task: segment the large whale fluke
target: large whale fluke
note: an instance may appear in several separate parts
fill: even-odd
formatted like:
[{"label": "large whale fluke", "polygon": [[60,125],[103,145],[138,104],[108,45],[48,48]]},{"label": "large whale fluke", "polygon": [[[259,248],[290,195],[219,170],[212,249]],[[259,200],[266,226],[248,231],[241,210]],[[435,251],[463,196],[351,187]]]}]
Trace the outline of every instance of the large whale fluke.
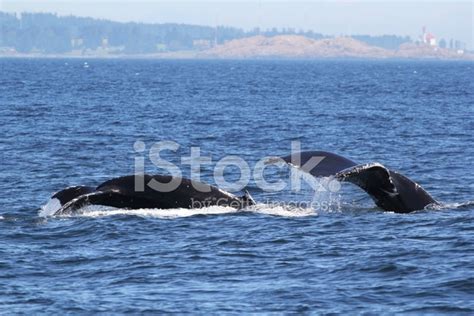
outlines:
[{"label": "large whale fluke", "polygon": [[[95,188],[87,187],[74,187],[68,188],[53,195],[52,199],[58,199],[60,203],[52,215],[56,215],[73,214],[84,206],[91,205],[98,205],[129,209],[155,208],[160,209],[185,208],[189,209],[194,208],[199,208],[217,205],[218,206],[227,206],[235,208],[243,208],[255,204],[253,199],[247,191],[244,196],[239,197],[213,186],[200,182],[184,178],[178,178],[166,175],[131,175],[111,179],[101,184]],[[167,192],[158,190],[148,185],[143,186],[143,190],[136,190],[136,181],[141,181],[145,184],[155,181],[162,184],[170,183],[173,180],[177,180],[178,186],[172,190]]]},{"label": "large whale fluke", "polygon": [[[439,204],[418,184],[398,172],[393,171],[378,163],[374,163],[359,165],[352,161],[341,156],[335,154],[322,151],[310,151],[288,156],[280,157],[287,163],[298,167],[316,177],[321,177],[334,176],[337,180],[350,182],[358,186],[370,195],[378,207],[390,212],[405,213],[423,209],[430,204]],[[320,163],[310,169],[307,163],[313,158]],[[301,158],[298,162],[298,154]]]},{"label": "large whale fluke", "polygon": [[71,186],[73,187],[68,187],[60,191],[59,191],[52,195],[51,199],[58,199],[62,206],[63,205],[72,200],[82,195],[90,193],[96,190],[92,187],[84,186]]}]

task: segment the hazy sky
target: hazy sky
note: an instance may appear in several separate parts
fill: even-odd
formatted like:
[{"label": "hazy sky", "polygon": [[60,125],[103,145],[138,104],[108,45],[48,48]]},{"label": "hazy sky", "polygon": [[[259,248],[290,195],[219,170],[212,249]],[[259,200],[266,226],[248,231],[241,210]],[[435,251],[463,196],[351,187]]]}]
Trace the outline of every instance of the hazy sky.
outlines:
[{"label": "hazy sky", "polygon": [[129,0],[116,1],[108,0],[95,1],[85,0],[64,0],[60,1],[50,0],[27,1],[19,0],[0,0],[0,10],[14,12],[53,12],[63,15],[89,16],[120,21],[135,21],[157,23],[172,22],[205,25],[228,25],[248,29],[258,26],[262,28],[281,27],[309,30],[331,35],[350,34],[389,34],[408,35],[415,39],[419,37],[422,25],[439,38],[463,40],[472,50],[474,46],[473,30],[474,26],[474,0],[468,1],[313,1],[238,0],[202,1],[177,0],[173,1]]}]

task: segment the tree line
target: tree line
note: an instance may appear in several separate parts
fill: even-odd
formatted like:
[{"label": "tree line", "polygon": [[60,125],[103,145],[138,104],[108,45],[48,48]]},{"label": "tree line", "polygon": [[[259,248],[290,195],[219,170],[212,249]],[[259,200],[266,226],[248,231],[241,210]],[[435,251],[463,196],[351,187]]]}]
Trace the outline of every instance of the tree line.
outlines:
[{"label": "tree line", "polygon": [[[60,16],[48,13],[24,13],[20,14],[0,12],[0,47],[10,47],[21,53],[39,52],[44,53],[66,53],[75,49],[94,50],[100,47],[120,47],[120,53],[137,54],[155,53],[159,51],[168,51],[191,50],[196,49],[198,45],[210,45],[221,44],[229,40],[258,35],[271,36],[293,34],[302,35],[310,38],[317,39],[329,37],[312,31],[299,31],[290,28],[261,30],[258,28],[248,31],[239,28],[220,26],[214,27],[171,23],[159,24],[135,23],[136,22],[123,23],[106,20],[72,16]],[[410,40],[410,38],[391,35],[378,36],[358,35],[353,37],[368,44],[388,49],[397,49],[401,44]]]}]

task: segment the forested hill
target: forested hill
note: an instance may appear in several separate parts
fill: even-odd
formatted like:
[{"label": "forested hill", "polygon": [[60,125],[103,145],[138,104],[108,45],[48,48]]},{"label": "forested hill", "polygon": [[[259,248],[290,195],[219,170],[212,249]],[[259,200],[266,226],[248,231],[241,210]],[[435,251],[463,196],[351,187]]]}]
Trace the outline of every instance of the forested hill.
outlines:
[{"label": "forested hill", "polygon": [[[146,54],[170,51],[200,50],[207,49],[230,40],[259,35],[269,36],[298,34],[314,39],[329,37],[312,31],[296,31],[292,29],[281,29],[261,30],[257,28],[251,31],[247,31],[237,28],[221,26],[216,27],[166,23],[164,24],[125,23],[89,18],[70,16],[59,16],[55,14],[43,13],[29,13],[15,14],[0,12],[0,50],[24,53],[58,54],[74,52],[82,54],[86,52],[100,52],[110,54]],[[409,37],[403,37],[391,35],[383,36],[358,35],[353,37],[372,45],[388,49],[396,49],[403,43],[410,41]]]}]

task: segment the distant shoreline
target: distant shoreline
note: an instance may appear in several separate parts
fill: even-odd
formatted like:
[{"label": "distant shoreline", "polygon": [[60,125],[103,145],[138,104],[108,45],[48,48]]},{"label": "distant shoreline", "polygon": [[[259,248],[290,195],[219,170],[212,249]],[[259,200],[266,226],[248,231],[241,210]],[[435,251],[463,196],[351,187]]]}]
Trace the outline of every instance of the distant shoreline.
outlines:
[{"label": "distant shoreline", "polygon": [[12,51],[8,52],[0,52],[0,58],[10,57],[15,58],[48,58],[91,59],[95,58],[110,59],[155,59],[160,60],[171,59],[194,60],[261,60],[265,59],[318,60],[330,59],[387,60],[391,59],[400,60],[424,60],[445,61],[449,60],[474,61],[474,54],[460,50],[455,50],[419,43],[404,43],[396,50],[391,50],[369,45],[350,37],[341,37],[317,40],[297,35],[286,35],[267,37],[259,35],[230,41],[207,49],[195,50],[182,50],[161,52],[132,54],[99,52],[89,51],[85,53],[74,52],[49,54],[40,52],[22,53]]},{"label": "distant shoreline", "polygon": [[35,58],[88,59],[93,58],[112,59],[140,59],[227,60],[301,59],[306,60],[341,59],[402,60],[474,60],[474,51],[467,50],[467,44],[456,39],[438,38],[424,28],[414,41],[409,36],[393,35],[366,35],[360,34],[331,36],[309,30],[297,30],[290,28],[281,28],[244,30],[238,28],[222,26],[209,26],[169,23],[157,24],[135,23],[124,23],[84,17],[64,16],[48,13],[9,13],[0,11],[0,58]]},{"label": "distant shoreline", "polygon": [[270,57],[264,58],[260,57],[256,58],[223,58],[201,57],[167,57],[145,56],[124,55],[116,57],[108,56],[85,56],[51,55],[33,56],[29,55],[17,56],[6,56],[0,55],[0,59],[34,59],[38,60],[45,59],[84,60],[164,60],[186,60],[193,61],[191,60],[200,61],[268,61],[272,60],[277,61],[329,61],[333,60],[360,61],[419,61],[446,62],[474,62],[474,59],[433,58],[413,58],[391,57],[385,58],[363,57],[324,57],[306,58],[284,57]]},{"label": "distant shoreline", "polygon": [[183,54],[179,53],[130,55],[123,54],[119,55],[79,55],[57,54],[16,54],[14,55],[0,54],[0,59],[63,59],[76,60],[93,59],[116,60],[197,60],[223,60],[249,61],[268,60],[295,60],[293,61],[343,60],[364,61],[362,60],[383,61],[422,61],[445,62],[449,61],[458,62],[464,61],[467,62],[474,62],[474,58],[453,58],[431,57],[375,57],[371,56],[365,57],[358,56],[344,57],[339,56],[311,57],[272,56],[262,57],[261,56],[251,57],[227,57],[201,56],[193,51],[193,54]]}]

